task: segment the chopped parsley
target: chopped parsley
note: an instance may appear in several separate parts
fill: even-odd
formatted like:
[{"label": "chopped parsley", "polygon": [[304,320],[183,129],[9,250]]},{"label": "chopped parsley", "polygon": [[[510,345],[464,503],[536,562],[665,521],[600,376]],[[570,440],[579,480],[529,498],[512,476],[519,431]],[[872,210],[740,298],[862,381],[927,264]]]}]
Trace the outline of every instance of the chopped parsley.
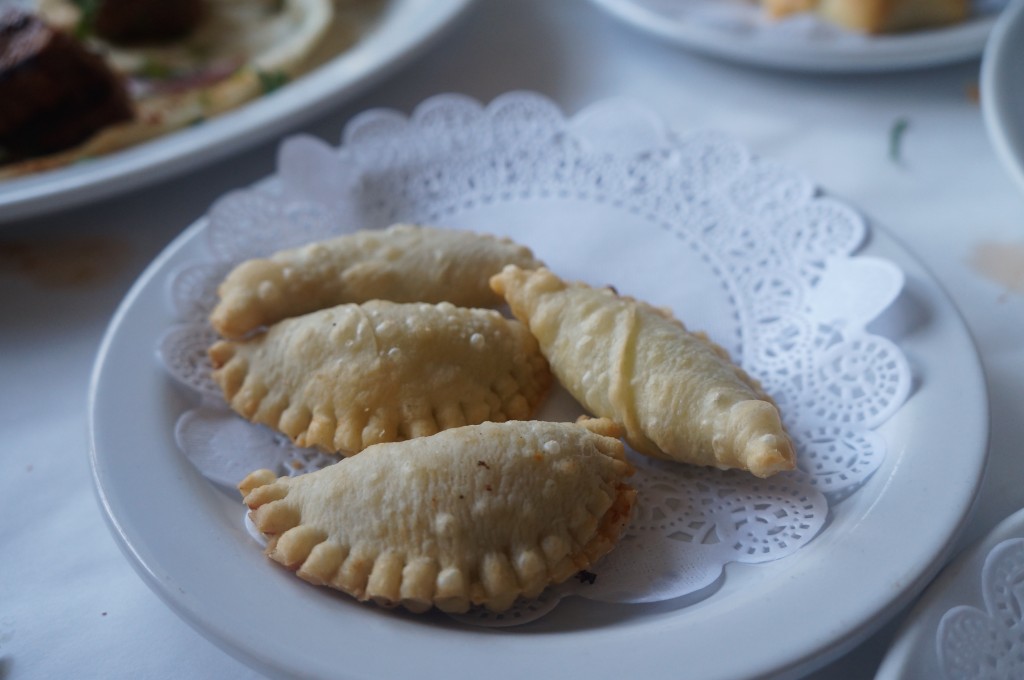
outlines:
[{"label": "chopped parsley", "polygon": [[94,33],[96,18],[101,0],[73,0],[73,2],[78,8],[80,12],[80,17],[74,31],[75,36],[80,39],[90,36]]},{"label": "chopped parsley", "polygon": [[174,72],[172,68],[166,64],[152,58],[146,58],[137,70],[137,75],[144,78],[159,80],[167,79],[173,76]]},{"label": "chopped parsley", "polygon": [[278,89],[288,83],[289,79],[289,75],[281,71],[257,71],[257,75],[264,94],[268,94]]},{"label": "chopped parsley", "polygon": [[901,117],[894,122],[890,130],[889,141],[889,157],[891,161],[898,164],[902,162],[902,144],[903,138],[911,122],[906,117]]}]

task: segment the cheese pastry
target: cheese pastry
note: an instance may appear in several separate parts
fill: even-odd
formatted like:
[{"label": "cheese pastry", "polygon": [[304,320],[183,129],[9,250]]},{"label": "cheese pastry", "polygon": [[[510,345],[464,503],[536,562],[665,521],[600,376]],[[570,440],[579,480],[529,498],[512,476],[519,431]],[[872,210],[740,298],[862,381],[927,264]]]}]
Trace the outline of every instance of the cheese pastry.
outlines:
[{"label": "cheese pastry", "polygon": [[551,375],[536,341],[523,325],[492,310],[459,308],[449,304],[373,302],[343,305],[277,323],[266,333],[246,341],[218,341],[208,351],[215,370],[213,376],[231,407],[245,417],[285,433],[300,446],[315,446],[327,451],[355,453],[372,444],[424,436],[455,426],[530,417],[550,387]]},{"label": "cheese pastry", "polygon": [[593,419],[579,424],[523,421],[461,427],[417,440],[375,445],[359,455],[305,476],[277,478],[268,470],[255,471],[238,485],[256,528],[268,537],[267,555],[310,583],[334,587],[359,599],[421,612],[434,606],[446,612],[462,612],[479,604],[497,612],[509,608],[518,597],[535,598],[549,585],[558,583],[585,569],[613,548],[630,515],[636,493],[622,481],[632,473],[613,422]]},{"label": "cheese pastry", "polygon": [[888,33],[956,23],[966,20],[970,10],[968,0],[762,0],[767,12],[774,17],[780,17],[796,12],[815,11],[826,20],[852,30],[869,33]]},{"label": "cheese pastry", "polygon": [[529,326],[558,379],[574,397],[595,415],[611,418],[625,427],[627,441],[637,451],[652,456],[725,469],[738,467],[762,478],[794,467],[794,448],[782,425],[776,406],[751,377],[730,361],[725,350],[700,333],[691,333],[667,312],[606,289],[594,289],[579,283],[567,284],[546,269],[528,272],[511,265],[490,280],[492,287],[506,297],[515,316]]},{"label": "cheese pastry", "polygon": [[261,326],[272,324],[279,320],[344,303],[359,303],[374,299],[384,299],[396,302],[447,302],[466,307],[497,306],[502,300],[488,288],[488,279],[506,264],[534,267],[541,266],[528,249],[509,240],[476,233],[405,224],[382,230],[367,230],[277,253],[267,259],[249,260],[237,266],[219,287],[220,301],[211,314],[211,324],[223,337],[238,338]]}]

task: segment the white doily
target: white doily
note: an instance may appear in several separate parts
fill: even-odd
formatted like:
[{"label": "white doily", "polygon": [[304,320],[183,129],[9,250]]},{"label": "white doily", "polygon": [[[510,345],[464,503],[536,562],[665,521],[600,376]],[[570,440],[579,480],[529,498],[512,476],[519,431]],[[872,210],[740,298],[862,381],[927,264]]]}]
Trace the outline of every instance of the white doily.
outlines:
[{"label": "white doily", "polygon": [[[717,132],[674,133],[647,110],[625,101],[603,101],[568,119],[551,101],[532,93],[510,93],[485,106],[464,96],[442,95],[426,100],[410,118],[391,110],[371,110],[350,121],[339,149],[302,136],[283,143],[276,178],[225,197],[211,209],[205,233],[210,259],[185,266],[171,279],[168,294],[181,323],[165,333],[158,351],[169,373],[203,397],[198,407],[181,415],[175,434],[180,447],[207,478],[231,488],[249,471],[263,467],[291,475],[323,465],[328,457],[294,448],[286,438],[245,422],[228,410],[210,377],[205,351],[214,336],[205,321],[219,281],[234,263],[289,246],[353,230],[411,222],[466,228],[512,237],[525,244],[562,277],[617,287],[618,291],[669,307],[691,328],[705,330],[766,386],[777,400],[798,448],[800,470],[770,479],[636,459],[639,507],[620,546],[590,573],[550,591],[544,598],[501,616],[483,614],[471,620],[484,625],[518,624],[544,614],[568,593],[613,602],[650,602],[696,594],[718,580],[727,562],[759,563],[787,556],[809,542],[826,524],[829,505],[855,492],[879,466],[885,454],[885,442],[875,430],[898,410],[909,392],[912,375],[896,344],[865,329],[902,289],[902,272],[888,262],[851,256],[867,236],[863,220],[847,206],[817,194],[811,182],[774,162],[755,158],[738,142]],[[582,410],[562,391],[546,403],[539,418],[574,419]]]},{"label": "white doily", "polygon": [[952,608],[941,618],[936,637],[936,644],[942,670],[947,680],[1002,680],[1024,677],[1024,538],[1014,538],[998,543],[986,557],[982,572],[982,594],[985,610],[963,605]]}]

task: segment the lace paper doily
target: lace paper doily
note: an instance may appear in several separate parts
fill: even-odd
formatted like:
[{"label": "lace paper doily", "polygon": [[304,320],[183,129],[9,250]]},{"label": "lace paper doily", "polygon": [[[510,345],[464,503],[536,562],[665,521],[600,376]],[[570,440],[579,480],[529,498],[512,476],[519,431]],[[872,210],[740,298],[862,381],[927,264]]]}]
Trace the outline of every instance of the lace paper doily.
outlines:
[{"label": "lace paper doily", "polygon": [[999,543],[986,556],[982,572],[982,594],[985,610],[963,605],[952,608],[941,618],[936,636],[936,646],[943,674],[949,680],[999,680],[1024,677],[1024,538],[1014,538]]},{"label": "lace paper doily", "polygon": [[[412,222],[466,228],[510,236],[527,245],[563,277],[616,286],[620,291],[672,309],[689,327],[707,331],[775,396],[797,444],[800,470],[769,479],[635,458],[640,502],[622,544],[590,573],[550,590],[544,597],[500,616],[483,613],[466,619],[482,625],[508,625],[538,618],[569,594],[607,602],[654,602],[697,593],[719,579],[727,562],[756,564],[785,557],[805,545],[825,527],[829,506],[856,491],[882,463],[886,445],[875,429],[894,414],[908,395],[912,375],[896,344],[866,331],[867,324],[894,301],[902,286],[902,272],[888,262],[852,256],[867,235],[863,220],[847,206],[817,194],[810,181],[771,161],[755,158],[733,139],[715,132],[674,133],[649,111],[625,102],[601,102],[568,119],[551,101],[532,93],[511,93],[485,106],[465,97],[445,94],[425,101],[410,118],[390,110],[371,110],[350,121],[339,149],[303,136],[282,144],[277,177],[223,198],[209,212],[205,233],[210,259],[185,265],[170,280],[169,297],[181,323],[165,332],[158,353],[170,374],[202,396],[199,406],[181,415],[175,435],[181,449],[208,479],[231,488],[251,470],[263,467],[294,475],[330,463],[329,457],[295,448],[286,438],[245,422],[229,411],[210,377],[205,351],[214,337],[206,321],[219,282],[235,262],[352,230]],[[570,420],[583,411],[562,392],[552,396],[539,417]]]}]

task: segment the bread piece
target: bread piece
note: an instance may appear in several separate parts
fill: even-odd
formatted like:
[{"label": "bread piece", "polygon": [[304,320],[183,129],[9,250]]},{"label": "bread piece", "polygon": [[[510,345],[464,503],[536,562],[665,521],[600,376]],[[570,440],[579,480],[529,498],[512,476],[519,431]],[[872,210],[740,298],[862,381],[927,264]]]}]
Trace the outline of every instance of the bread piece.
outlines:
[{"label": "bread piece", "polygon": [[267,555],[310,583],[336,588],[359,599],[421,612],[435,606],[446,612],[464,612],[474,604],[503,612],[519,597],[534,598],[547,588],[586,568],[613,548],[630,516],[636,493],[622,481],[632,473],[614,424],[604,419],[578,423],[520,422],[469,426],[406,442],[375,445],[357,456],[311,474],[278,479],[268,470],[253,472],[239,486],[255,526],[268,537]]},{"label": "bread piece", "polygon": [[506,264],[535,267],[540,264],[528,249],[507,239],[469,232],[404,224],[381,230],[367,230],[277,253],[267,259],[250,260],[236,266],[219,288],[220,301],[211,314],[211,324],[223,337],[238,338],[263,325],[343,303],[359,303],[374,299],[384,299],[396,302],[450,302],[459,306],[484,307],[499,305],[501,299],[488,288],[488,279]]},{"label": "bread piece", "polygon": [[507,299],[515,316],[529,326],[556,376],[567,390],[591,412],[623,424],[629,444],[643,454],[701,465],[748,470],[760,478],[795,467],[795,453],[774,403],[744,371],[730,361],[726,352],[701,333],[691,333],[667,312],[606,289],[594,289],[581,283],[567,284],[546,269],[526,271],[510,265],[490,280],[493,288]]},{"label": "bread piece", "polygon": [[765,7],[770,16],[781,17],[795,12],[816,11],[828,21],[853,30],[868,33],[890,33],[950,24],[964,21],[969,13],[969,0],[764,0]]},{"label": "bread piece", "polygon": [[343,305],[279,322],[266,333],[246,341],[220,341],[209,348],[215,378],[231,407],[246,418],[286,433],[298,446],[315,446],[329,452],[355,453],[374,443],[407,439],[462,425],[530,417],[550,387],[551,374],[535,340],[520,322],[503,318],[497,311],[460,308],[447,304],[373,302]]}]

